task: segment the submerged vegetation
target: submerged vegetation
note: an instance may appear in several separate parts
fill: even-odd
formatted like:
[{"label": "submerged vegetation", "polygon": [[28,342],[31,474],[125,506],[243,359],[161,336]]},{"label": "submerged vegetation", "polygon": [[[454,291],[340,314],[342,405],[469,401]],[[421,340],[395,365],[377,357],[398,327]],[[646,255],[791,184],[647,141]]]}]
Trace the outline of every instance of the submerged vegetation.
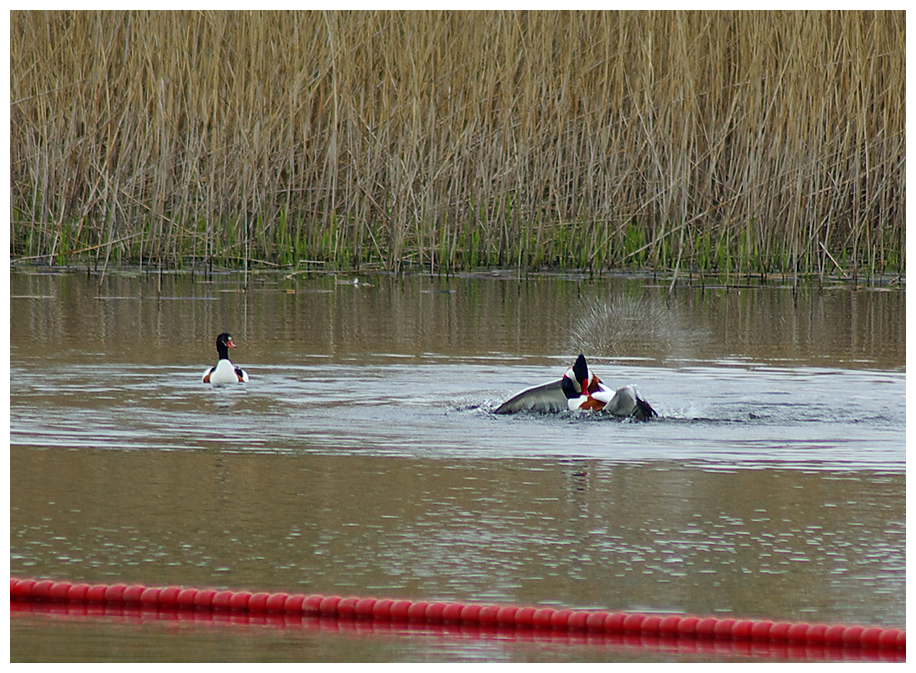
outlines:
[{"label": "submerged vegetation", "polygon": [[11,12],[11,255],[61,264],[74,257],[163,267],[205,264],[400,268],[415,264],[436,272],[492,265],[518,268],[651,269],[667,272],[864,275],[905,272],[905,12],[30,12]]}]

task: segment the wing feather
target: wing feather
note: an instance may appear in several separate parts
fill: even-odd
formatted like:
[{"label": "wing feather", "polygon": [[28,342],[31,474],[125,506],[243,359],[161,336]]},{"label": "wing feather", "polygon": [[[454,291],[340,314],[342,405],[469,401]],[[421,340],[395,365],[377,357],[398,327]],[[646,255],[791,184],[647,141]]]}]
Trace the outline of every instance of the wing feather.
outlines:
[{"label": "wing feather", "polygon": [[493,413],[502,414],[518,413],[522,411],[546,413],[554,413],[568,410],[566,397],[561,387],[562,379],[560,379],[523,390],[501,404]]}]

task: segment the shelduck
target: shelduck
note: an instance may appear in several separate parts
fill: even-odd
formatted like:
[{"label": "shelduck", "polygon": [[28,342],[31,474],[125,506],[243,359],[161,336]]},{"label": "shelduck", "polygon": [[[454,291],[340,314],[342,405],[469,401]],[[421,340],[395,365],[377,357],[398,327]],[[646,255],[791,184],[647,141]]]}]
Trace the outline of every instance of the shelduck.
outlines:
[{"label": "shelduck", "polygon": [[598,377],[591,373],[584,355],[580,354],[574,364],[567,370],[562,379],[525,389],[503,403],[494,412],[498,414],[506,414],[524,411],[547,413],[554,413],[566,410],[573,411],[599,411],[623,418],[632,417],[638,420],[648,420],[658,415],[648,402],[639,397],[633,386],[625,386],[616,390],[612,390],[603,384]]},{"label": "shelduck", "polygon": [[202,378],[202,383],[218,384],[241,383],[247,383],[249,379],[247,372],[234,365],[228,358],[228,349],[236,347],[229,333],[221,333],[216,340],[216,347],[219,357],[217,365],[206,370]]}]

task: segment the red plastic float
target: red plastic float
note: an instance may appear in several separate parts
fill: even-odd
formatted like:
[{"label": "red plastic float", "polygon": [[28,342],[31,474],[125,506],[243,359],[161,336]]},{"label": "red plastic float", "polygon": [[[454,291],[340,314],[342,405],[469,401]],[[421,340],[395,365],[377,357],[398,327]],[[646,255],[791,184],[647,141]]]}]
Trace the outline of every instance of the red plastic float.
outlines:
[{"label": "red plastic float", "polygon": [[344,619],[358,619],[391,622],[448,623],[489,627],[612,634],[628,637],[678,639],[695,639],[698,644],[703,641],[765,642],[793,647],[829,647],[845,649],[905,651],[905,630],[893,628],[744,620],[722,618],[562,609],[413,601],[404,600],[237,591],[117,584],[91,585],[60,581],[10,578],[10,602],[91,603],[151,610],[207,611],[229,613],[294,615]]}]

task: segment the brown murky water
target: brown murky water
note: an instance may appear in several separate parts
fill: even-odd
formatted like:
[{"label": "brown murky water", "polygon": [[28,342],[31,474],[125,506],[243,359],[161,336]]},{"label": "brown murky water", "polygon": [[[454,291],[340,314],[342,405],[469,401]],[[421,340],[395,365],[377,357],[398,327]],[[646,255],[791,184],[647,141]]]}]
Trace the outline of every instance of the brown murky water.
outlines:
[{"label": "brown murky water", "polygon": [[[789,290],[782,287],[681,289],[671,295],[650,279],[492,276],[450,278],[332,277],[256,275],[247,287],[237,273],[213,276],[118,274],[106,276],[15,272],[11,274],[10,574],[91,582],[123,582],[647,611],[903,626],[905,621],[905,292],[883,288]],[[11,660],[650,661],[737,658],[727,653],[666,650],[596,640],[377,627],[158,620],[153,616],[42,611],[11,614]],[[661,416],[649,424],[560,416],[494,416],[493,407],[518,389],[560,376],[580,349],[607,383],[635,383]],[[215,388],[199,383],[204,369],[215,362],[214,336],[225,329],[235,337],[234,360],[250,372],[249,385]]]}]

